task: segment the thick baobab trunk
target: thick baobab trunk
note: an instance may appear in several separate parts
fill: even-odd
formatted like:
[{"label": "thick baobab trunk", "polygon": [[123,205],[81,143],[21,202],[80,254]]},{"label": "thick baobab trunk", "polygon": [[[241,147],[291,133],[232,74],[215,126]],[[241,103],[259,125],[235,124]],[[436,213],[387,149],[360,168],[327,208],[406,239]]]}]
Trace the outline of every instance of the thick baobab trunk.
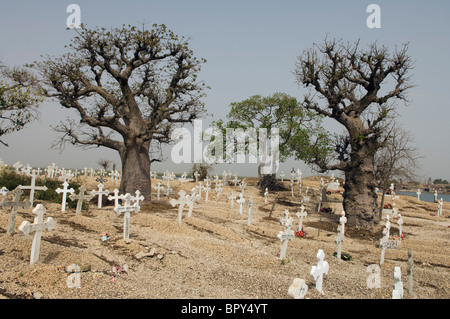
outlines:
[{"label": "thick baobab trunk", "polygon": [[122,164],[122,176],[120,188],[120,194],[130,193],[133,197],[138,189],[145,198],[145,201],[150,201],[151,197],[151,189],[150,166],[149,143],[145,143],[144,145],[139,145],[136,143],[125,146],[125,151],[121,154]]},{"label": "thick baobab trunk", "polygon": [[379,224],[379,215],[377,209],[377,196],[375,190],[376,185],[374,176],[373,161],[373,157],[365,156],[359,161],[359,165],[345,171],[345,178],[343,207],[348,221],[347,225],[351,227],[357,226],[365,229],[372,230]]}]

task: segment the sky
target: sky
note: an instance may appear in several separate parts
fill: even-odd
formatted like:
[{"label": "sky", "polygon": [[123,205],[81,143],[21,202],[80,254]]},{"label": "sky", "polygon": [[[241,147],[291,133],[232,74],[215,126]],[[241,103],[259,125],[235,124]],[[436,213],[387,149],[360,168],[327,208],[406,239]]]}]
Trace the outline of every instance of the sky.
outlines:
[{"label": "sky", "polygon": [[[409,42],[409,54],[415,62],[411,80],[416,86],[408,92],[409,104],[398,102],[398,123],[415,138],[418,151],[422,157],[419,173],[423,180],[439,178],[450,179],[450,148],[447,139],[450,135],[450,95],[448,75],[450,71],[450,42],[448,33],[450,29],[450,1],[437,1],[363,1],[359,0],[287,1],[208,1],[192,0],[124,1],[112,0],[80,1],[43,0],[37,1],[3,1],[0,7],[0,59],[11,66],[39,61],[46,55],[57,56],[67,52],[66,48],[75,33],[67,28],[66,21],[70,14],[66,12],[67,6],[73,3],[81,7],[81,22],[89,27],[118,27],[122,25],[164,24],[176,34],[190,38],[190,46],[196,57],[206,59],[199,76],[210,88],[203,100],[209,116],[204,119],[204,128],[213,120],[225,119],[231,103],[241,101],[255,94],[269,96],[276,92],[284,92],[300,99],[307,92],[296,83],[293,73],[298,56],[315,43],[320,43],[327,37],[353,42],[359,39],[363,46],[376,42],[391,49]],[[85,150],[68,144],[62,153],[50,148],[59,135],[50,128],[74,114],[68,112],[55,102],[46,101],[40,105],[40,118],[23,129],[4,138],[10,147],[0,146],[0,158],[10,166],[19,160],[24,164],[29,163],[35,167],[46,167],[54,162],[60,167],[72,168],[99,167],[97,163],[100,158],[107,158],[120,165],[119,157],[114,151],[104,148]],[[215,165],[215,174],[228,170],[247,176],[256,176],[256,164]],[[175,164],[166,153],[165,162],[153,164],[152,169],[158,172],[167,170],[179,173],[190,170],[193,164]],[[368,28],[366,21],[371,13],[365,10],[372,2],[381,8],[381,28]],[[304,177],[315,174],[303,163],[289,159],[278,169],[288,175],[292,168],[301,169]],[[326,128],[332,130],[340,129],[333,122],[326,122]]]}]

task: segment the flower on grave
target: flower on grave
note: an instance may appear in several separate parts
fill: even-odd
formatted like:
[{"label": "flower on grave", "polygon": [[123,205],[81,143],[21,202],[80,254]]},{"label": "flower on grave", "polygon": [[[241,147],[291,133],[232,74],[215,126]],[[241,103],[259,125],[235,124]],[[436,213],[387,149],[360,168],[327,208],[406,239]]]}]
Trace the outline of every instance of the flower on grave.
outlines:
[{"label": "flower on grave", "polygon": [[386,204],[382,207],[385,209],[392,209],[392,204],[388,203],[389,204]]},{"label": "flower on grave", "polygon": [[295,232],[295,237],[305,237],[306,234],[301,230]]},{"label": "flower on grave", "polygon": [[107,233],[104,233],[102,234],[100,239],[103,243],[105,242],[110,238],[109,233],[105,232]]},{"label": "flower on grave", "polygon": [[400,237],[402,239],[404,239],[404,235],[402,233]]}]

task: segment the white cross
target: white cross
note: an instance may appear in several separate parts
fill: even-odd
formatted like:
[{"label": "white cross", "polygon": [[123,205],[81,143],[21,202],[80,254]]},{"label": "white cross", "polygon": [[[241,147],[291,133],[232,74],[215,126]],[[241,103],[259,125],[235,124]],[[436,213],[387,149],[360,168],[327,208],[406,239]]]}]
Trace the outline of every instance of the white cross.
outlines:
[{"label": "white cross", "polygon": [[160,191],[163,190],[164,190],[164,185],[163,187],[160,181],[158,181],[157,185],[156,185],[153,187],[156,191],[157,189],[157,199],[160,200]]},{"label": "white cross", "polygon": [[65,182],[69,182],[73,178],[73,174],[72,174],[69,172],[63,172],[63,174],[62,175],[58,177],[58,180]]},{"label": "white cross", "polygon": [[108,196],[109,194],[109,190],[107,190],[103,191],[104,186],[101,182],[98,186],[98,191],[96,190],[92,190],[91,193],[93,195],[98,195],[98,208],[102,208],[102,199],[103,195]]},{"label": "white cross", "polygon": [[78,195],[72,194],[68,197],[72,200],[78,200],[76,210],[76,215],[80,215],[81,213],[82,206],[83,200],[91,200],[93,197],[93,195],[85,194],[86,188],[83,186],[82,185],[79,189],[79,193]]},{"label": "white cross", "polygon": [[74,189],[72,188],[68,189],[69,184],[68,183],[67,181],[64,181],[63,185],[63,189],[57,188],[56,191],[58,194],[63,193],[62,202],[62,206],[61,211],[64,212],[66,207],[67,195],[67,193],[71,193],[71,195],[74,191]]},{"label": "white cross", "polygon": [[186,204],[189,204],[189,200],[186,195],[186,193],[184,190],[180,190],[179,194],[178,192],[179,198],[178,200],[174,199],[172,199],[170,200],[170,204],[174,207],[177,205],[179,205],[178,210],[178,224],[181,225],[182,221],[182,213],[183,209]]},{"label": "white cross", "polygon": [[421,190],[419,189],[418,188],[416,195],[417,193],[417,199],[420,201]]},{"label": "white cross", "polygon": [[279,238],[282,243],[281,250],[280,249],[279,259],[282,259],[281,260],[285,258],[288,242],[289,240],[293,240],[295,236],[294,237],[294,232],[292,229],[291,231],[293,219],[289,216],[289,211],[285,209],[284,214],[284,218],[280,219],[280,224],[284,226],[284,230],[279,232],[277,236],[277,238]]},{"label": "white cross", "polygon": [[199,182],[198,186],[197,187],[197,188],[199,192],[199,196],[201,197],[202,193],[202,189],[204,190],[205,188],[202,183],[203,182]]},{"label": "white cross", "polygon": [[269,204],[268,203],[268,188],[266,188],[265,191],[264,195],[265,197],[265,205]]},{"label": "white cross", "polygon": [[180,179],[180,183],[181,185],[186,181],[186,177],[187,175],[185,171],[181,176]]},{"label": "white cross", "polygon": [[303,218],[306,217],[307,217],[307,211],[306,213],[305,208],[302,204],[301,209],[301,211],[296,213],[296,216],[301,219],[299,219],[299,223],[297,231],[301,231],[302,230],[302,226]]},{"label": "white cross", "polygon": [[389,220],[389,215],[387,215],[386,218],[387,219],[385,227],[383,230],[383,237],[380,242],[381,250],[380,265],[382,265],[384,261],[385,250],[387,247],[388,242],[389,240],[389,236],[391,224]]},{"label": "white cross", "polygon": [[108,200],[114,200],[114,209],[116,209],[119,205],[119,199],[122,200],[124,195],[119,195],[119,191],[120,192],[118,189],[114,189],[113,194],[114,192],[114,196],[110,195],[108,196]]},{"label": "white cross", "polygon": [[124,196],[124,202],[123,206],[118,205],[120,206],[114,209],[118,216],[119,215],[123,212],[124,214],[124,222],[123,237],[126,241],[127,240],[129,239],[130,219],[130,213],[133,212],[138,213],[140,209],[140,207],[135,204],[131,205],[132,196],[128,193],[127,192]]},{"label": "white cross", "polygon": [[249,227],[251,225],[252,217],[252,207],[253,207],[255,203],[253,202],[253,198],[251,195],[248,203],[249,210],[248,213],[248,223],[247,223]]},{"label": "white cross", "polygon": [[194,195],[194,193],[191,195],[187,195],[186,198],[188,202],[188,208],[189,206],[188,215],[186,216],[191,217],[192,215],[193,208],[195,201],[196,201],[200,199],[200,196],[198,195]]},{"label": "white cross", "polygon": [[197,172],[199,171],[195,171],[194,175],[195,179],[195,183],[196,182],[198,181],[198,177],[201,175]]},{"label": "white cross", "polygon": [[206,183],[206,187],[204,188],[205,192],[205,202],[208,202],[208,195],[211,190],[209,180],[207,180]]},{"label": "white cross", "polygon": [[347,222],[347,218],[345,216],[345,211],[342,211],[341,216],[339,220],[340,225],[338,229],[342,234],[343,236],[345,232],[345,225]]},{"label": "white cross", "polygon": [[12,191],[14,195],[14,200],[10,202],[5,199],[4,200],[0,205],[0,207],[5,208],[11,207],[11,210],[8,224],[8,228],[7,233],[9,234],[13,234],[14,230],[16,217],[17,215],[17,211],[19,207],[22,207],[26,209],[30,207],[31,205],[30,201],[20,201],[20,197],[23,193],[22,188],[21,190],[18,186],[16,189]]},{"label": "white cross", "polygon": [[281,179],[282,183],[283,182],[285,175],[283,170],[280,175]]},{"label": "white cross", "polygon": [[241,190],[241,191],[245,196],[245,190],[247,189],[247,185],[245,183],[244,178],[241,182],[240,186],[239,186]]},{"label": "white cross", "polygon": [[30,176],[30,173],[32,169],[31,165],[28,163],[26,167],[22,167],[22,174],[24,174],[28,176]]},{"label": "white cross", "polygon": [[230,208],[233,209],[233,205],[234,201],[236,198],[236,196],[233,191],[232,191],[229,197],[228,198],[230,201]]},{"label": "white cross", "polygon": [[138,207],[140,207],[139,203],[145,199],[145,197],[141,195],[140,191],[138,190],[135,191],[135,196],[130,198],[132,199],[131,200],[135,202],[134,204]]},{"label": "white cross", "polygon": [[25,220],[19,227],[19,231],[23,232],[26,236],[27,235],[34,233],[34,236],[32,244],[30,262],[30,266],[36,263],[39,259],[41,238],[43,230],[47,229],[48,231],[52,230],[56,223],[51,217],[48,217],[46,221],[43,221],[43,217],[46,211],[45,207],[41,204],[39,204],[32,210],[33,214],[37,215],[34,219],[34,223],[32,224]]},{"label": "white cross", "polygon": [[443,198],[441,198],[438,202],[438,214],[436,215],[440,216],[442,215],[443,207]]},{"label": "white cross", "polygon": [[316,254],[317,262],[318,260],[317,266],[312,266],[310,273],[310,274],[314,279],[316,282],[316,288],[321,294],[322,292],[323,275],[328,273],[329,267],[329,266],[328,262],[324,261],[324,259],[325,255],[323,250],[319,248],[317,255]]},{"label": "white cross", "polygon": [[24,190],[30,190],[30,195],[29,199],[32,206],[33,206],[34,200],[34,194],[36,190],[41,190],[46,191],[48,187],[44,186],[36,186],[36,178],[38,175],[36,171],[36,170],[33,169],[29,176],[31,176],[31,185],[29,186],[25,186],[19,185],[20,188]]},{"label": "white cross", "polygon": [[236,202],[240,205],[240,214],[244,213],[243,212],[243,204],[245,203],[245,199],[243,193],[241,192],[239,196],[239,198]]},{"label": "white cross", "polygon": [[403,284],[401,280],[401,268],[397,266],[394,269],[394,289],[392,292],[392,299],[403,299]]},{"label": "white cross", "polygon": [[15,168],[17,174],[21,173],[19,171],[19,170],[22,166],[23,168],[23,166],[19,160],[18,163],[17,161],[14,165],[13,163],[13,167]]},{"label": "white cross", "polygon": [[292,178],[290,181],[291,190],[291,194],[293,198],[294,196],[294,181]]},{"label": "white cross", "polygon": [[215,191],[217,192],[217,199],[216,199],[218,202],[221,192],[222,194],[222,184],[221,182],[217,182],[216,185]]}]

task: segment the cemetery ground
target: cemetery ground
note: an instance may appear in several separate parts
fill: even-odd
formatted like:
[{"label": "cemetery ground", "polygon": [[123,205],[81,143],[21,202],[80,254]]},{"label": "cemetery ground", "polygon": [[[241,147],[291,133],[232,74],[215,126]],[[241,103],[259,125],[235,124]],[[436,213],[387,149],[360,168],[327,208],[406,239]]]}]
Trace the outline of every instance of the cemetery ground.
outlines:
[{"label": "cemetery ground", "polygon": [[[276,235],[284,229],[279,220],[287,208],[293,220],[293,229],[297,227],[298,220],[295,216],[301,205],[298,184],[293,198],[288,181],[284,181],[287,191],[269,192],[267,205],[264,201],[264,192],[256,187],[256,178],[246,178],[248,186],[245,197],[246,202],[252,194],[254,202],[251,226],[247,225],[248,206],[244,207],[242,216],[236,201],[231,209],[228,197],[232,190],[237,196],[241,190],[236,186],[225,186],[218,202],[215,191],[211,191],[208,203],[203,198],[195,204],[191,218],[185,207],[181,226],[177,223],[178,207],[172,207],[169,202],[183,188],[188,194],[197,183],[172,181],[173,192],[168,198],[163,194],[158,202],[155,193],[152,203],[142,205],[139,213],[131,213],[129,240],[123,240],[123,215],[118,216],[113,210],[114,203],[105,199],[100,210],[94,197],[81,215],[75,215],[75,209],[68,208],[61,213],[61,204],[35,200],[34,205],[43,204],[47,210],[44,218],[53,217],[56,224],[52,231],[43,230],[39,262],[30,267],[31,236],[26,236],[16,228],[24,221],[34,221],[31,209],[18,208],[15,232],[11,235],[6,233],[10,209],[0,209],[0,298],[84,298],[209,299],[267,299],[290,298],[287,291],[295,278],[303,278],[308,286],[307,299],[391,299],[394,282],[394,266],[400,267],[405,299],[449,299],[450,260],[448,203],[445,203],[443,216],[437,216],[437,204],[420,201],[413,197],[399,196],[395,203],[403,218],[403,239],[397,249],[386,249],[384,262],[380,267],[380,288],[369,288],[367,281],[369,277],[368,266],[381,262],[379,242],[386,219],[383,217],[378,233],[373,235],[361,229],[346,227],[342,253],[351,255],[351,260],[339,260],[332,254],[338,250],[335,241],[340,213],[317,213],[318,190],[305,205],[308,216],[302,220],[305,237],[296,237],[288,243],[285,259],[279,260],[281,243]],[[328,274],[324,276],[322,294],[315,289],[315,281],[310,275],[311,267],[317,264],[316,255],[319,249],[323,250],[329,266]],[[408,294],[408,248],[413,251],[413,295]],[[307,187],[319,189],[320,175],[302,179],[302,195]],[[69,264],[77,264],[80,268],[78,287],[70,286],[74,274],[67,271]],[[88,178],[84,183],[89,191],[97,188],[96,178]],[[399,234],[396,219],[391,219],[391,235]],[[118,186],[109,180],[104,186],[111,191]],[[105,232],[110,237],[106,242],[100,241]],[[279,197],[269,218],[275,196]],[[152,180],[153,187],[159,180]]]}]

